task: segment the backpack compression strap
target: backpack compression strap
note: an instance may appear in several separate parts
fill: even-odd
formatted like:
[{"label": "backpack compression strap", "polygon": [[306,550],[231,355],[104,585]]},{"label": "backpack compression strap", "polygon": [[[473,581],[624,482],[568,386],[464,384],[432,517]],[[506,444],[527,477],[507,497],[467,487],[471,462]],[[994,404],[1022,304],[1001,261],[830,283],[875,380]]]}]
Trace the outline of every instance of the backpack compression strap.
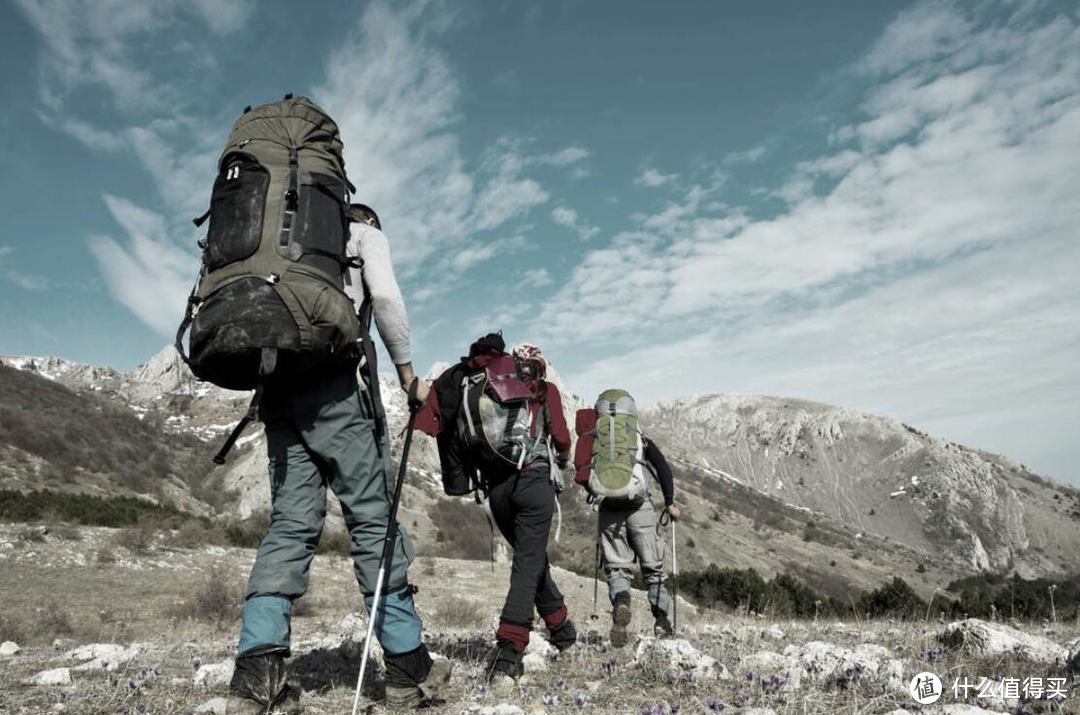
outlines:
[{"label": "backpack compression strap", "polygon": [[198,276],[187,301],[184,317],[178,329],[174,345],[177,351],[186,364],[190,366],[190,360],[184,349],[183,342],[184,336],[198,311],[201,300],[196,295],[200,286],[204,270],[200,269]]}]

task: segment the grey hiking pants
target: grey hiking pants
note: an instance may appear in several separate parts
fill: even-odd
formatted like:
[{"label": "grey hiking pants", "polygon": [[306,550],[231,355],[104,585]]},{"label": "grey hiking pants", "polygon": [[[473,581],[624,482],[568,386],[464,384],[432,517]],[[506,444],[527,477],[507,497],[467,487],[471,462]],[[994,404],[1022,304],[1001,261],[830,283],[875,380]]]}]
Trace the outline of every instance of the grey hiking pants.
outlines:
[{"label": "grey hiking pants", "polygon": [[610,600],[614,605],[616,595],[622,592],[629,592],[634,575],[634,561],[638,562],[648,590],[648,597],[654,617],[667,616],[670,606],[670,600],[665,586],[663,564],[665,553],[665,544],[656,532],[657,515],[650,500],[646,499],[641,506],[625,508],[607,504],[602,501],[599,511],[599,526],[604,568],[608,583]]},{"label": "grey hiking pants", "polygon": [[[288,646],[288,625],[291,601],[307,592],[310,565],[324,525],[327,485],[339,499],[351,540],[351,553],[356,579],[369,604],[375,587],[395,481],[386,440],[376,440],[374,412],[369,393],[359,389],[355,370],[350,368],[287,384],[267,385],[259,412],[266,429],[272,511],[269,530],[261,544],[249,578],[239,652],[267,645]],[[383,593],[387,595],[375,630],[387,651],[399,653],[419,647],[420,622],[413,609],[411,592],[407,587],[407,569],[414,552],[407,532],[399,527],[392,567],[387,573]]]}]

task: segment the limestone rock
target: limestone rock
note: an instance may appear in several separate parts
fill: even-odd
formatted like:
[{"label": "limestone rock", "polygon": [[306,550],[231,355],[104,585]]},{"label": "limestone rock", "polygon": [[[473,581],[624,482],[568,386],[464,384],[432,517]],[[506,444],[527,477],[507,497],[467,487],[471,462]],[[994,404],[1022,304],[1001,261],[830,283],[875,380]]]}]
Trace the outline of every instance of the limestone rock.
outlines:
[{"label": "limestone rock", "polygon": [[115,671],[122,665],[134,659],[139,653],[139,649],[135,647],[125,647],[117,644],[105,643],[83,645],[64,654],[66,658],[84,662],[74,669],[81,671],[86,670],[100,670]]},{"label": "limestone rock", "polygon": [[69,685],[72,683],[71,672],[69,668],[58,668],[39,672],[26,681],[26,684],[40,686],[58,686]]},{"label": "limestone rock", "polygon": [[204,714],[219,715],[226,715],[228,706],[225,698],[218,697],[210,700],[198,706],[194,712],[198,715]]},{"label": "limestone rock", "polygon": [[200,666],[193,677],[193,683],[208,688],[226,686],[232,678],[235,666],[233,659],[229,659],[217,663],[207,664]]},{"label": "limestone rock", "polygon": [[1003,624],[991,623],[974,618],[950,623],[937,639],[949,648],[955,648],[974,655],[989,656],[1013,654],[1034,662],[1055,665],[1064,665],[1069,659],[1069,650],[1058,645],[1044,637],[1025,633]]},{"label": "limestone rock", "polygon": [[677,674],[691,674],[698,679],[725,679],[730,677],[726,667],[710,656],[702,653],[685,639],[659,639],[652,637],[645,637],[639,642],[635,654],[634,664],[638,666],[661,664]]}]

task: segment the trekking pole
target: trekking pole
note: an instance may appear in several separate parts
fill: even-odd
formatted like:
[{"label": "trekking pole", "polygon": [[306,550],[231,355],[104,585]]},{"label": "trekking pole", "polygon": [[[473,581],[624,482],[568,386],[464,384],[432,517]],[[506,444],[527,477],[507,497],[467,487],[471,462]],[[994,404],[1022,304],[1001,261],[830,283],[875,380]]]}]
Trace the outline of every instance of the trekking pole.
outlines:
[{"label": "trekking pole", "polygon": [[352,711],[352,715],[356,715],[358,709],[375,623],[377,619],[382,589],[387,571],[391,564],[398,530],[396,518],[406,471],[408,454],[410,449],[418,407],[416,403],[416,392],[419,380],[415,377],[409,388],[408,402],[410,414],[403,445],[395,489],[388,519],[387,530],[379,567],[372,605],[369,611],[369,622],[362,655],[361,663]]},{"label": "trekking pole", "polygon": [[677,561],[675,519],[671,518],[671,525],[672,559],[672,627],[673,633],[677,633],[677,580],[678,574]]},{"label": "trekking pole", "polygon": [[599,534],[598,530],[596,545],[594,564],[594,585],[592,611],[592,618],[596,619],[596,611],[598,603],[598,581],[601,556],[601,548]]}]

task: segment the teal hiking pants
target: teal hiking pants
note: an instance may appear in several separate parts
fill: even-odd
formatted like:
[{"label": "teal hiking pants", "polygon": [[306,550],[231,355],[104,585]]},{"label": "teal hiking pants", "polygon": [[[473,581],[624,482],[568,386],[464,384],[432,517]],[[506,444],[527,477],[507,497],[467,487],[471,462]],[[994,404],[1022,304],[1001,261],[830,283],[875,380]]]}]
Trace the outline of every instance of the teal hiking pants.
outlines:
[{"label": "teal hiking pants", "polygon": [[[357,583],[370,609],[387,526],[395,479],[385,438],[376,441],[374,411],[369,392],[360,389],[354,369],[349,368],[286,384],[267,384],[259,411],[267,437],[272,512],[269,530],[260,545],[248,584],[238,654],[275,647],[289,648],[291,602],[306,592],[311,561],[320,537],[326,511],[326,489],[328,485],[339,500],[351,540],[351,551]],[[375,632],[386,653],[405,653],[420,647],[421,622],[415,611],[406,573],[414,552],[408,535],[400,526],[391,569],[387,571]]]}]

